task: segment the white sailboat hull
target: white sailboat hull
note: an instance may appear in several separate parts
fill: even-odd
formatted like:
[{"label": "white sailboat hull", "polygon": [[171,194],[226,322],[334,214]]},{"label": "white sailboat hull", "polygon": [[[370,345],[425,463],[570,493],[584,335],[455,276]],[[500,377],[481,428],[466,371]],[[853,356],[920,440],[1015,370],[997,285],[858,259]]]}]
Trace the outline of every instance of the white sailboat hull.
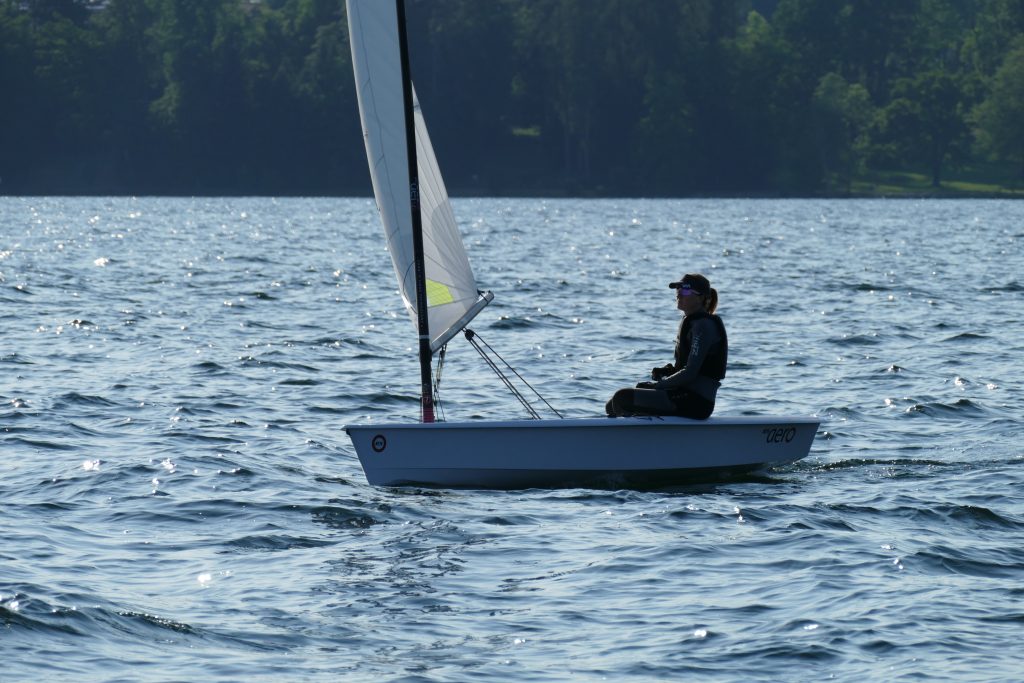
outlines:
[{"label": "white sailboat hull", "polygon": [[353,443],[369,484],[379,486],[412,486],[502,489],[569,487],[644,488],[720,478],[793,462],[807,456],[820,421],[802,417],[714,417],[702,421],[676,417],[632,417],[543,420],[351,425],[345,428]]}]

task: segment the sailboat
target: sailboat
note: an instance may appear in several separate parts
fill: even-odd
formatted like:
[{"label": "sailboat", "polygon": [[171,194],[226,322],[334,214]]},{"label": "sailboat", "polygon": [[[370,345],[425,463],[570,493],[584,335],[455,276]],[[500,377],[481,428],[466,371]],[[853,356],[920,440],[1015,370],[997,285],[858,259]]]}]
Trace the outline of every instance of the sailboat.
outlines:
[{"label": "sailboat", "polygon": [[454,422],[435,421],[431,368],[433,357],[493,299],[492,293],[479,291],[456,223],[410,75],[404,3],[400,0],[346,0],[352,56],[361,122],[374,193],[403,301],[417,331],[420,368],[420,423],[346,425],[345,429],[353,444],[369,484],[377,486],[409,486],[514,489],[540,487],[649,488],[733,475],[790,463],[808,455],[820,421],[810,417],[714,417],[704,420],[670,417],[573,418]]}]

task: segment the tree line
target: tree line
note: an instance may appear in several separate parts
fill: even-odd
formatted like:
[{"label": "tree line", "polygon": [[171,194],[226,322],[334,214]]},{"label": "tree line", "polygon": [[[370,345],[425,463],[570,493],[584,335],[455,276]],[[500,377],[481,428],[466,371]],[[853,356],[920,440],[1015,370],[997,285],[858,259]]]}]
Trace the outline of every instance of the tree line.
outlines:
[{"label": "tree line", "polygon": [[[671,196],[740,194],[807,195],[848,193],[858,180],[878,171],[920,171],[937,187],[954,170],[993,163],[1024,180],[1024,0],[454,0],[407,0],[413,74],[438,156],[453,193]],[[364,194],[369,192],[342,0],[0,0],[0,194]]]}]

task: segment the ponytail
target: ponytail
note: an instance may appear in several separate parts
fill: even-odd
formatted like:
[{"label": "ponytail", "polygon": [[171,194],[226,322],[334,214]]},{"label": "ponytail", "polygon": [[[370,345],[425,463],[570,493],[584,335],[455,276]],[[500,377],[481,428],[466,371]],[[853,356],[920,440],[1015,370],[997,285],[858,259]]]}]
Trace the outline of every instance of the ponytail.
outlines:
[{"label": "ponytail", "polygon": [[705,310],[710,314],[714,314],[718,303],[718,294],[716,288],[710,288],[709,294],[704,298]]}]

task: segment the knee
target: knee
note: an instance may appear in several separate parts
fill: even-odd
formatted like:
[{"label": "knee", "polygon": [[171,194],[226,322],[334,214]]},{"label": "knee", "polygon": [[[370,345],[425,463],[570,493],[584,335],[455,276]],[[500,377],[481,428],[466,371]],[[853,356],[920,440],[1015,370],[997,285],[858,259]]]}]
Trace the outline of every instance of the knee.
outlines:
[{"label": "knee", "polygon": [[615,393],[611,399],[606,405],[606,412],[610,415],[616,415],[621,416],[628,415],[634,412],[633,389],[620,389]]}]

